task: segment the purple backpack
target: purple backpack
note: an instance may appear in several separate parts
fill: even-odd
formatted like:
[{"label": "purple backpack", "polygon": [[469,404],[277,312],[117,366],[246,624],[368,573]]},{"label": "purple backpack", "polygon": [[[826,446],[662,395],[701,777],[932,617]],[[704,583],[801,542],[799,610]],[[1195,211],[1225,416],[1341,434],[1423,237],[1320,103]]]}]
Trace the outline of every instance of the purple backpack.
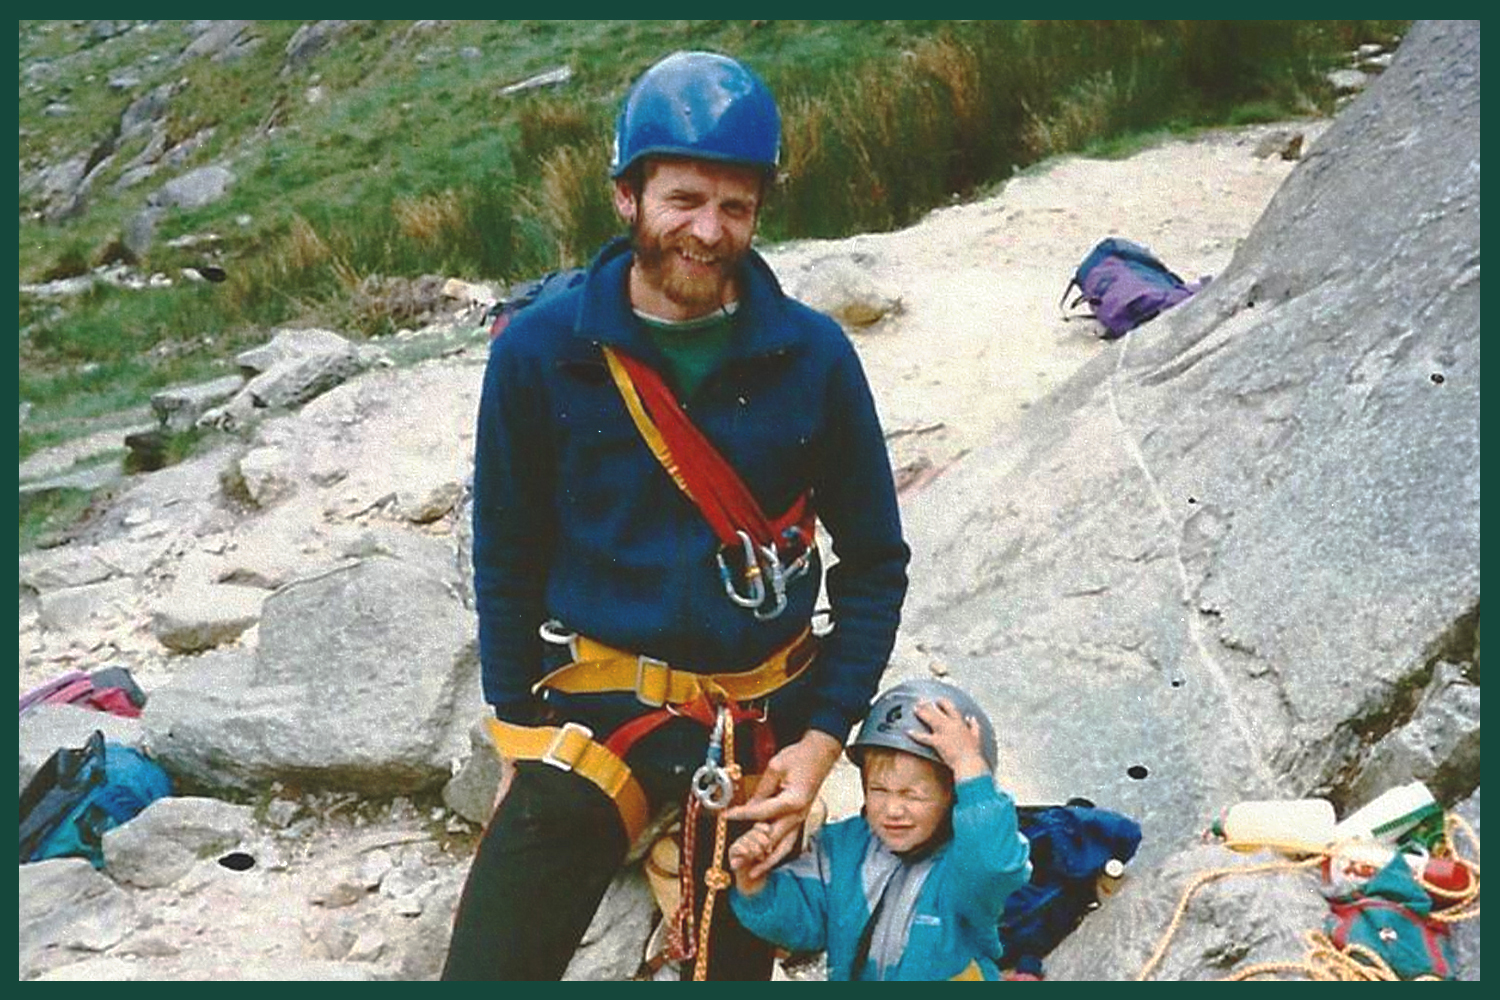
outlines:
[{"label": "purple backpack", "polygon": [[[1193,284],[1186,283],[1143,246],[1122,238],[1110,237],[1097,244],[1078,267],[1062,296],[1062,302],[1066,302],[1068,294],[1075,286],[1081,291],[1069,309],[1086,302],[1091,310],[1085,316],[1099,321],[1104,327],[1103,340],[1115,339],[1192,295],[1210,280],[1206,276]],[[1079,318],[1075,315],[1065,315],[1066,319]]]}]

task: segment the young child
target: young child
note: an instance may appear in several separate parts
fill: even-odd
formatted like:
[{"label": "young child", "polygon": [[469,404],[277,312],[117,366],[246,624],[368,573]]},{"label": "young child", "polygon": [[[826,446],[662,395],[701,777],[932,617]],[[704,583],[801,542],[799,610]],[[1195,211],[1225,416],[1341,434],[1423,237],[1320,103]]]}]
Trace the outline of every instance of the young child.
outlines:
[{"label": "young child", "polygon": [[900,684],[876,699],[847,754],[861,769],[865,803],[860,815],[822,828],[804,855],[768,871],[765,860],[771,844],[761,824],[736,839],[728,856],[736,880],[730,903],[745,928],[791,951],[827,951],[829,980],[999,980],[1002,948],[997,929],[1007,896],[1030,880],[1029,843],[1019,832],[1014,800],[995,786],[996,741],[990,720],[968,694],[943,682],[920,680]]}]

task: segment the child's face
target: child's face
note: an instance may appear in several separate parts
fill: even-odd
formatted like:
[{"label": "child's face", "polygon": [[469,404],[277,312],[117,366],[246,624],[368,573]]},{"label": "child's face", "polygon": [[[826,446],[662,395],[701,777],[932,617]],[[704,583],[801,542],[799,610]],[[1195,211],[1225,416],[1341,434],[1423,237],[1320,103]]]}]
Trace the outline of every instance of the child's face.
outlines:
[{"label": "child's face", "polygon": [[868,755],[864,765],[865,809],[866,820],[879,840],[893,852],[904,852],[920,846],[933,836],[942,824],[952,801],[952,792],[933,763],[908,753],[898,751],[890,754]]}]

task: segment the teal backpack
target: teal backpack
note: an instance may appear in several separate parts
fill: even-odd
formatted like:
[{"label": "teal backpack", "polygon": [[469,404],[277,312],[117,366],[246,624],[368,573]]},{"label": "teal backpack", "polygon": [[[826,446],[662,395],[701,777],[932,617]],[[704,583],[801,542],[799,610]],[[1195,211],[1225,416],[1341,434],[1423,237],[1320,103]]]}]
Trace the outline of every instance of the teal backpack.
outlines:
[{"label": "teal backpack", "polygon": [[59,857],[84,857],[96,868],[103,868],[102,834],[132,818],[155,800],[172,794],[171,780],[165,771],[142,753],[120,743],[106,742],[103,732],[96,730],[81,748],[61,748],[48,758],[20,795],[19,859],[21,864]]}]

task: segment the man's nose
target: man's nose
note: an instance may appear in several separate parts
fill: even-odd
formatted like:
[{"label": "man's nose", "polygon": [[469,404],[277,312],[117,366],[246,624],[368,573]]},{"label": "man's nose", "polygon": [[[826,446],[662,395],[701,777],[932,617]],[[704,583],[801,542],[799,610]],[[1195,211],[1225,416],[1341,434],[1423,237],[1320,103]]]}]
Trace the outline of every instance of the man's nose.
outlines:
[{"label": "man's nose", "polygon": [[724,233],[724,225],[717,207],[709,205],[701,207],[694,217],[692,228],[692,233],[695,238],[706,245],[714,245],[718,243]]}]

